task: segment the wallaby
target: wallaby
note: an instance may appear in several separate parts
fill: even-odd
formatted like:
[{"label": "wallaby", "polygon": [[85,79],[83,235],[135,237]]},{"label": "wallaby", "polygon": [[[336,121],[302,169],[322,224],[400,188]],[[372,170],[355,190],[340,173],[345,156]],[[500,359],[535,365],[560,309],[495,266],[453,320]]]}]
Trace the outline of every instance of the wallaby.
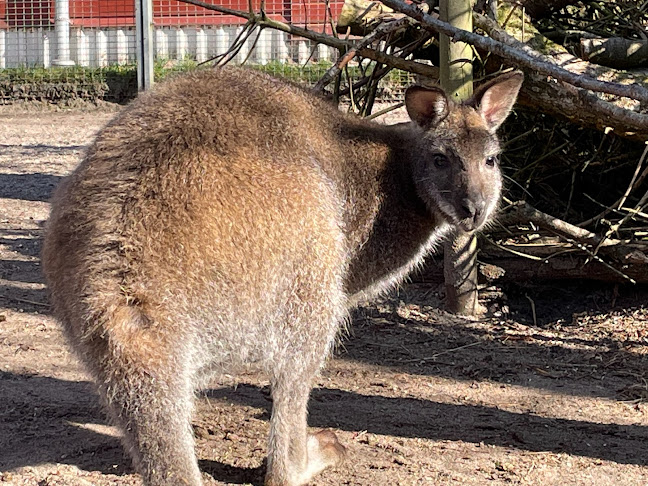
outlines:
[{"label": "wallaby", "polygon": [[79,167],[60,185],[54,196],[43,251],[43,265],[57,318],[63,323],[68,339],[93,376],[113,421],[123,430],[123,441],[146,485],[201,485],[201,477],[194,451],[191,420],[194,391],[213,376],[256,369],[267,374],[273,398],[265,485],[299,486],[345,457],[345,449],[330,430],[307,433],[307,405],[314,378],[329,355],[353,305],[399,284],[450,230],[476,231],[489,220],[498,203],[501,187],[496,131],[513,106],[523,78],[519,72],[505,74],[479,89],[470,101],[458,105],[437,88],[410,87],[404,98],[412,122],[387,127],[340,112],[334,105],[304,89],[250,69],[224,68],[194,72],[165,83],[140,96],[101,131]]}]

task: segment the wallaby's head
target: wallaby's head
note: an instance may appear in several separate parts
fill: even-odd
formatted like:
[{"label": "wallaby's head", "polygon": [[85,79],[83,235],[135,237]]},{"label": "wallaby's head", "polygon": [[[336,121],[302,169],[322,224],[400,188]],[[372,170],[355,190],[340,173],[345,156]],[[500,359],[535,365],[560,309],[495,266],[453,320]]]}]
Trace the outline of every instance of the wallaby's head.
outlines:
[{"label": "wallaby's head", "polygon": [[412,87],[407,90],[405,98],[407,111],[420,133],[412,148],[412,171],[417,191],[430,211],[441,216],[451,224],[465,231],[471,231],[479,228],[487,221],[499,202],[502,183],[498,160],[500,149],[496,133],[497,129],[507,117],[516,99],[524,77],[520,72],[512,72],[501,76],[479,88],[471,99],[461,104],[456,104],[439,88]]}]

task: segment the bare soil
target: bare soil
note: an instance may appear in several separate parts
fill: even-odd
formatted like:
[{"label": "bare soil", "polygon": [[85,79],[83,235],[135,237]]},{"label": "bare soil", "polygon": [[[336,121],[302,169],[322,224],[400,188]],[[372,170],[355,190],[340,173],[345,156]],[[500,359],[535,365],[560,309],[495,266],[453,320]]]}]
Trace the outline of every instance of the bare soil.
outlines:
[{"label": "bare soil", "polygon": [[[355,311],[350,329],[313,391],[310,407],[310,426],[333,429],[349,450],[349,460],[338,469],[325,472],[314,485],[648,485],[648,411],[646,293],[643,289],[594,287],[574,282],[557,286],[521,285],[504,289],[490,289],[482,294],[493,316],[479,320],[464,319],[441,312],[439,286],[412,284],[375,304]],[[114,115],[115,109],[64,112],[0,110],[0,482],[5,485],[140,485],[120,447],[118,431],[106,422],[86,374],[66,348],[59,326],[51,316],[39,264],[40,239],[48,211],[48,199],[55,185],[75,167],[95,132]],[[194,423],[198,453],[206,484],[262,484],[270,404],[267,383],[262,376],[250,375],[235,383],[215,383],[199,395]]]}]

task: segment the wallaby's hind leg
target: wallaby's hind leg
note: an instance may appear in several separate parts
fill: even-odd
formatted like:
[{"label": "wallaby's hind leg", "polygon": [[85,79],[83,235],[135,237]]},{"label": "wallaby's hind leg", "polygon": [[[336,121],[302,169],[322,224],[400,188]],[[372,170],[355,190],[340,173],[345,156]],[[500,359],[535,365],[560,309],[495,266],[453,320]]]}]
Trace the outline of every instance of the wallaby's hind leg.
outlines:
[{"label": "wallaby's hind leg", "polygon": [[188,371],[189,363],[180,338],[178,343],[169,339],[176,333],[163,324],[153,324],[153,319],[147,321],[149,327],[143,325],[144,318],[131,308],[123,308],[114,313],[105,326],[104,339],[95,339],[91,369],[95,372],[99,391],[115,424],[122,430],[124,446],[131,456],[136,469],[143,477],[145,486],[200,486],[202,482],[195,454],[191,419],[194,399],[193,380]]},{"label": "wallaby's hind leg", "polygon": [[346,450],[338,441],[334,433],[326,430],[313,434],[307,433],[307,404],[313,376],[295,372],[288,376],[277,377],[272,384],[273,405],[269,445],[268,465],[265,486],[299,486],[307,484],[309,480],[329,466],[335,466],[345,458]]},{"label": "wallaby's hind leg", "polygon": [[[273,406],[270,424],[270,433],[268,453],[268,467],[265,486],[302,486],[326,468],[341,463],[346,454],[346,450],[338,441],[334,433],[327,431],[309,434],[307,428],[307,406],[314,379],[326,357],[331,344],[337,332],[339,319],[331,316],[330,324],[326,324],[313,315],[293,328],[301,330],[282,337],[286,340],[283,358],[276,363],[271,375]],[[331,311],[319,309],[321,315]],[[322,298],[320,302],[331,302]]]},{"label": "wallaby's hind leg", "polygon": [[200,486],[202,483],[195,455],[191,420],[193,392],[177,379],[169,380],[157,373],[152,374],[126,366],[120,368],[113,367],[113,379],[99,387],[113,420],[122,430],[124,444],[131,456],[135,467],[143,477],[145,485],[158,486],[184,485],[189,486]]}]

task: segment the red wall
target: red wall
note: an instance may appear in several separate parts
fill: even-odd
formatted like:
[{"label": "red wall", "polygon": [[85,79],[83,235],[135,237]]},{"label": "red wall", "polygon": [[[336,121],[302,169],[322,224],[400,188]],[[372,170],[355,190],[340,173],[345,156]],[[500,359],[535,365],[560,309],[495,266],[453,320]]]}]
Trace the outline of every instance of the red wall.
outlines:
[{"label": "red wall", "polygon": [[0,0],[0,28],[6,28],[8,27],[6,15],[6,1],[4,0]]},{"label": "red wall", "polygon": [[[75,26],[99,27],[120,26],[134,26],[135,0],[69,0],[71,22]],[[154,20],[155,25],[177,26],[235,24],[243,24],[245,20],[174,0],[153,0]],[[45,27],[54,25],[54,0],[0,0],[0,27]],[[324,0],[265,0],[265,11],[272,18],[279,20],[312,27],[321,26],[324,21],[329,24]],[[212,2],[236,10],[248,11],[248,0],[212,0]],[[332,0],[331,5],[334,20],[343,6],[343,0]],[[255,11],[259,11],[261,0],[252,0]]]},{"label": "red wall", "polygon": [[0,0],[0,26],[9,27],[46,27],[53,25],[54,15],[54,0]]}]

